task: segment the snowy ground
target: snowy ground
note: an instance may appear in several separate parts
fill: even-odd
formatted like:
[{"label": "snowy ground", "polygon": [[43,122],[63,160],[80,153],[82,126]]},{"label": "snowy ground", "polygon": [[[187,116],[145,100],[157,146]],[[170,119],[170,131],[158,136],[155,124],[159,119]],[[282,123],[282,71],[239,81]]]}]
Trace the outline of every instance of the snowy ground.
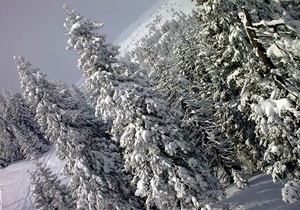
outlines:
[{"label": "snowy ground", "polygon": [[230,204],[230,209],[234,209],[238,210],[242,209],[261,210],[295,210],[300,209],[300,202],[293,204],[286,203],[282,201],[281,190],[284,185],[281,183],[273,183],[271,175],[261,174],[256,176],[249,179],[249,183],[247,187],[243,190],[238,189],[236,186],[232,186],[226,189],[227,198],[226,202]]},{"label": "snowy ground", "polygon": [[31,204],[30,193],[29,188],[30,184],[30,180],[27,173],[27,170],[34,170],[33,166],[29,163],[24,161],[19,162],[14,164],[6,168],[0,170],[0,193],[1,191],[0,197],[2,208],[4,210],[21,209],[19,210],[27,209]]},{"label": "snowy ground", "polygon": [[[292,204],[284,203],[281,199],[281,188],[283,187],[281,183],[274,184],[272,181],[270,176],[262,174],[263,175],[258,175],[250,179],[247,187],[243,190],[238,189],[236,186],[232,186],[226,189],[227,197],[227,201],[230,205],[230,209],[235,210],[247,209],[258,210],[293,210],[300,209],[300,202],[296,204]],[[31,171],[35,170],[34,165],[28,161],[20,161],[10,166],[0,170],[0,210],[2,202],[2,210],[30,210],[34,208],[30,194],[30,179],[27,170]],[[43,155],[39,160],[43,162],[55,172],[60,174],[62,167],[62,162],[56,157],[54,147],[49,152]]]},{"label": "snowy ground", "polygon": [[[7,167],[0,170],[0,210],[26,210],[33,209],[33,205],[32,200],[30,194],[30,178],[28,172],[31,172],[35,170],[35,165],[28,161],[20,161]],[[38,160],[44,163],[48,168],[49,166],[54,173],[60,174],[63,164],[58,158],[55,154],[54,146],[50,151],[45,154]]]}]

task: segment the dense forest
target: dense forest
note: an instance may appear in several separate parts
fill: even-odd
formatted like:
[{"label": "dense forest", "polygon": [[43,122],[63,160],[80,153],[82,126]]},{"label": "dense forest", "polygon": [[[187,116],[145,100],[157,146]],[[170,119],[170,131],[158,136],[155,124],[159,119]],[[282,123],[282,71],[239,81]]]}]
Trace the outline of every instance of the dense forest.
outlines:
[{"label": "dense forest", "polygon": [[[5,167],[18,160],[27,159],[36,162],[37,170],[31,174],[33,195],[36,209],[229,209],[224,200],[224,187],[235,182],[242,190],[247,183],[247,177],[263,172],[271,174],[274,182],[288,180],[282,189],[283,201],[294,203],[300,199],[300,12],[300,0],[197,0],[195,11],[189,16],[179,13],[160,28],[151,25],[148,33],[134,49],[121,57],[117,46],[107,43],[101,32],[102,24],[86,18],[66,6],[66,21],[67,49],[78,53],[78,68],[82,73],[85,82],[79,87],[66,85],[62,82],[49,80],[45,74],[22,57],[15,57],[23,93],[17,93],[12,90],[4,91],[0,96],[0,167]],[[63,175],[69,178],[68,184],[62,184],[57,174],[37,161],[39,157],[54,145],[59,158],[64,161]]]}]

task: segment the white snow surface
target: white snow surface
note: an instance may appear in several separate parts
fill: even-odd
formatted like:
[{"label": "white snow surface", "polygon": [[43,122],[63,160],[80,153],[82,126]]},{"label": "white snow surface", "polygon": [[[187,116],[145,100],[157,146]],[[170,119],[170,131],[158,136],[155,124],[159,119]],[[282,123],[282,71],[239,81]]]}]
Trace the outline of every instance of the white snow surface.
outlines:
[{"label": "white snow surface", "polygon": [[277,20],[267,21],[263,20],[258,23],[253,23],[253,26],[260,26],[262,25],[267,26],[273,26],[278,25],[285,24],[285,21],[283,19],[279,19]]},{"label": "white snow surface", "polygon": [[280,115],[282,111],[289,110],[290,110],[291,105],[288,99],[284,98],[283,99],[275,100],[269,99],[261,101],[257,104],[252,104],[252,106],[251,106],[254,110],[256,112],[261,115],[265,114],[268,117]]},{"label": "white snow surface", "polygon": [[[32,162],[24,160],[25,161],[19,161],[7,167],[0,170],[0,210],[29,210],[33,209],[33,201],[30,192],[31,181],[30,180],[29,172],[33,172],[35,170],[35,166]],[[50,150],[39,158],[39,161],[43,163],[53,171],[59,175],[61,175],[63,165],[63,161],[59,160],[55,153],[55,149],[53,146]]]},{"label": "white snow surface", "polygon": [[281,190],[284,186],[284,184],[279,182],[277,183],[273,183],[271,175],[261,174],[248,179],[250,180],[244,190],[239,189],[234,185],[226,189],[227,200],[225,201],[230,205],[230,209],[235,210],[242,210],[246,209],[253,210],[295,210],[300,209],[300,201],[294,204],[286,203],[282,200]]}]

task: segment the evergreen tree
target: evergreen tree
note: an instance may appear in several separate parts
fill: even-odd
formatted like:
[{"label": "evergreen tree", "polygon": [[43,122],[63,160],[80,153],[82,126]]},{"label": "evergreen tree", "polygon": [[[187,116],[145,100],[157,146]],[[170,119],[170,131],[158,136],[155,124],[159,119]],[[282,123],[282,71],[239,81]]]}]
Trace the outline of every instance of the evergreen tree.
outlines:
[{"label": "evergreen tree", "polygon": [[0,157],[2,164],[0,165],[5,166],[14,161],[23,159],[24,157],[21,151],[20,147],[15,139],[14,133],[13,132],[12,127],[8,120],[4,119],[1,115],[0,118]]},{"label": "evergreen tree", "polygon": [[137,62],[143,70],[145,68],[144,78],[150,81],[151,85],[165,96],[170,105],[184,113],[181,119],[181,125],[184,130],[185,138],[194,139],[199,142],[199,148],[204,152],[215,175],[219,177],[223,181],[233,181],[233,170],[240,169],[231,141],[230,137],[225,137],[221,131],[221,126],[217,123],[218,117],[214,117],[214,112],[216,103],[212,96],[214,88],[211,82],[211,77],[205,70],[205,64],[198,57],[205,53],[202,37],[198,36],[199,31],[203,30],[203,26],[197,22],[195,15],[187,16],[178,14],[176,19],[167,22],[160,28],[155,29],[154,35],[143,39],[141,46],[134,50],[131,58]]},{"label": "evergreen tree", "polygon": [[[54,82],[50,82],[50,83],[46,80],[45,79],[46,75],[40,72],[41,71],[37,68],[31,68],[32,64],[29,62],[25,62],[25,59],[22,57],[15,57],[14,59],[16,64],[17,64],[19,75],[21,87],[23,90],[23,95],[24,97],[28,102],[30,106],[34,113],[35,114],[37,107],[38,104],[43,97],[43,96],[48,94],[48,92],[52,90],[57,88],[55,83]],[[45,85],[41,83],[46,82]],[[51,99],[54,100],[56,99]]]},{"label": "evergreen tree", "polygon": [[[260,60],[260,67],[255,70],[259,73],[254,76],[250,71],[245,74],[244,90],[241,94],[244,102],[243,107],[251,106],[252,111],[251,118],[256,124],[256,133],[261,143],[265,148],[263,159],[265,162],[264,169],[273,176],[273,182],[281,180],[287,177],[292,177],[294,180],[288,183],[283,190],[287,194],[293,191],[293,186],[299,185],[300,174],[299,167],[299,106],[300,88],[299,77],[300,73],[299,50],[295,47],[299,45],[299,35],[297,27],[294,23],[300,19],[297,8],[300,2],[295,1],[279,2],[271,1],[267,3],[267,9],[260,10],[256,13],[249,13],[251,8],[244,7],[241,16],[246,31],[257,56]],[[283,200],[290,200],[285,198]]]},{"label": "evergreen tree", "polygon": [[32,159],[37,157],[37,155],[41,154],[49,150],[49,142],[45,139],[44,134],[40,131],[36,122],[34,119],[34,114],[26,103],[21,94],[11,91],[4,91],[4,103],[6,103],[5,110],[2,112],[6,119],[9,119],[13,133],[15,137],[15,140],[20,147],[21,151],[26,159]]},{"label": "evergreen tree", "polygon": [[48,151],[48,143],[43,136],[43,135],[38,128],[37,124],[34,120],[34,116],[22,97],[21,95],[10,90],[11,91],[4,91],[4,95],[1,95],[0,110],[1,108],[0,121],[1,127],[0,132],[2,137],[0,141],[1,147],[1,158],[4,165],[24,158],[28,159],[32,159],[45,152]]},{"label": "evergreen tree", "polygon": [[117,47],[105,43],[105,37],[95,32],[103,25],[86,19],[67,8],[67,22],[66,26],[68,38],[68,48],[77,51],[79,55],[78,65],[86,78],[85,85],[91,100],[91,104],[96,110],[96,114],[104,117],[108,122],[112,122],[111,132],[115,138],[120,140],[120,145],[124,149],[125,169],[133,173],[133,183],[137,186],[136,195],[146,198],[146,208],[170,209],[175,208],[206,208],[217,205],[218,201],[222,196],[218,182],[209,172],[205,159],[196,145],[198,142],[183,138],[182,130],[178,125],[180,112],[170,108],[164,100],[160,99],[159,95],[146,86],[142,86],[130,77],[120,74],[122,66],[116,58],[117,52]]},{"label": "evergreen tree", "polygon": [[[30,62],[26,62],[23,57],[18,57],[14,59],[16,64],[17,64],[18,70],[20,77],[21,86],[24,91],[23,92],[24,98],[28,101],[29,105],[33,111],[36,120],[41,130],[46,133],[46,139],[53,143],[57,140],[57,136],[50,138],[47,133],[48,127],[53,120],[50,120],[48,115],[51,115],[51,117],[55,117],[51,111],[56,108],[55,106],[51,107],[52,104],[56,104],[60,108],[65,109],[69,106],[73,106],[70,104],[64,104],[63,99],[59,94],[60,89],[59,88],[58,83],[46,80],[46,75],[41,72],[38,68],[32,68]],[[49,107],[43,107],[43,105],[46,105],[49,104]]]},{"label": "evergreen tree", "polygon": [[99,209],[103,208],[134,209],[142,208],[141,205],[134,196],[129,185],[129,176],[123,172],[123,163],[121,160],[119,148],[110,138],[108,134],[106,134],[106,128],[101,120],[96,120],[93,113],[93,115],[89,115],[85,113],[80,113],[73,111],[70,111],[62,116],[62,121],[66,127],[68,137],[73,140],[69,141],[67,150],[69,154],[68,158],[69,160],[66,165],[66,172],[71,175],[71,184],[72,190],[77,197],[76,204],[78,209]]},{"label": "evergreen tree", "polygon": [[55,173],[52,173],[50,169],[44,166],[40,163],[36,161],[36,171],[30,174],[32,186],[31,191],[35,205],[35,209],[40,210],[52,210],[59,209],[66,210],[75,209],[74,200],[70,197],[71,193],[69,188],[65,185],[60,183],[62,182]]},{"label": "evergreen tree", "polygon": [[299,182],[297,182],[293,180],[286,182],[285,186],[282,190],[283,201],[291,203],[295,203],[299,201],[300,199],[300,187]]},{"label": "evergreen tree", "polygon": [[[128,175],[123,172],[123,164],[117,144],[111,140],[110,136],[106,133],[107,127],[101,119],[95,118],[94,113],[88,105],[82,99],[74,100],[79,94],[78,90],[61,89],[65,85],[56,86],[52,83],[46,80],[46,75],[34,70],[34,75],[28,79],[23,84],[26,89],[32,89],[32,98],[38,98],[40,101],[35,101],[36,107],[36,116],[41,127],[44,129],[47,136],[56,146],[58,154],[61,159],[66,161],[65,166],[65,174],[71,178],[70,187],[72,196],[75,200],[76,209],[108,209],[112,208],[123,209],[137,209],[141,208],[141,204],[134,196],[130,187]],[[24,59],[20,59],[16,62],[22,67],[21,75],[32,75],[30,65],[24,64]],[[43,90],[44,95],[40,95],[37,89]],[[27,88],[27,84],[32,87]],[[40,81],[35,84],[34,81]]]},{"label": "evergreen tree", "polygon": [[198,34],[199,44],[201,51],[198,55],[198,64],[200,64],[200,78],[204,78],[201,83],[207,84],[209,90],[205,97],[208,97],[213,104],[212,111],[216,125],[219,125],[215,136],[220,140],[225,139],[234,150],[234,158],[244,166],[250,174],[261,170],[263,152],[256,138],[254,131],[254,123],[248,119],[251,113],[250,108],[246,109],[241,112],[237,108],[240,102],[240,93],[243,87],[243,80],[235,79],[239,76],[242,75],[246,65],[258,61],[245,52],[247,49],[251,49],[251,44],[241,41],[248,38],[243,29],[243,25],[239,19],[238,13],[240,8],[243,4],[254,5],[253,1],[228,1],[225,3],[221,0],[215,1],[202,1],[198,2],[198,9],[197,11],[199,24],[202,24],[202,29]]},{"label": "evergreen tree", "polygon": [[[296,21],[300,19],[297,13],[297,6],[300,2],[292,1],[246,1],[230,1],[226,6],[220,1],[209,1],[205,2],[199,1],[201,9],[199,13],[202,21],[214,16],[212,15],[204,15],[203,11],[213,12],[221,8],[230,7],[232,12],[226,14],[234,14],[236,18],[240,15],[241,21],[237,20],[233,17],[229,20],[223,22],[222,20],[226,15],[219,16],[220,11],[215,15],[217,22],[210,29],[207,33],[215,32],[218,36],[225,29],[229,21],[235,20],[238,30],[234,33],[223,37],[221,45],[227,38],[231,46],[236,46],[235,50],[227,51],[226,56],[231,55],[230,52],[234,53],[229,59],[239,58],[238,61],[242,66],[225,77],[229,84],[233,84],[240,95],[237,105],[238,109],[249,117],[255,124],[255,129],[251,131],[251,135],[255,134],[255,141],[243,141],[243,145],[251,145],[254,149],[253,151],[257,158],[256,165],[258,169],[266,171],[272,175],[274,181],[281,180],[289,176],[293,177],[296,183],[299,179],[299,156],[298,147],[299,114],[297,109],[299,101],[299,62],[297,46],[299,36]],[[219,60],[222,65],[227,64],[226,60],[222,60],[218,55]],[[246,41],[242,41],[243,34],[247,35]],[[229,26],[233,27],[234,23]]]}]

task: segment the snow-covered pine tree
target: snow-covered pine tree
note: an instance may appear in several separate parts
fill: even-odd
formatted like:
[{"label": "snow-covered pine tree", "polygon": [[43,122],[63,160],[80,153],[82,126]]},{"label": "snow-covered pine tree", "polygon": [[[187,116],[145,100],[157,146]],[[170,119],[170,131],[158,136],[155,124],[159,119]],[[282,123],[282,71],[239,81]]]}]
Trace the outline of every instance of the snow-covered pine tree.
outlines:
[{"label": "snow-covered pine tree", "polygon": [[196,19],[194,12],[191,16],[177,14],[175,19],[167,22],[160,28],[152,28],[152,36],[144,37],[139,47],[130,54],[131,59],[138,63],[141,69],[140,75],[144,75],[144,79],[150,81],[150,85],[163,94],[170,105],[184,113],[181,122],[181,127],[185,130],[184,134],[185,138],[194,139],[199,141],[199,149],[203,150],[215,175],[219,177],[224,182],[234,181],[232,172],[240,167],[236,160],[237,160],[229,139],[221,136],[220,127],[216,121],[212,111],[215,105],[212,95],[213,87],[210,80],[210,76],[205,71],[205,65],[198,57],[199,54],[204,53],[205,49],[198,34],[203,28]]},{"label": "snow-covered pine tree", "polygon": [[[46,134],[46,139],[53,143],[55,143],[58,137],[56,136],[50,139],[47,134],[48,124],[52,122],[52,120],[47,121],[49,116],[47,116],[50,112],[51,107],[49,107],[50,110],[45,110],[41,109],[41,103],[47,104],[48,102],[42,99],[46,98],[51,102],[59,105],[64,109],[66,104],[62,104],[62,98],[57,94],[59,91],[59,83],[51,82],[46,79],[46,75],[41,72],[38,68],[33,68],[31,62],[26,62],[23,57],[15,57],[15,62],[16,62],[19,74],[21,86],[23,90],[23,95],[26,100],[33,111],[35,115],[35,119],[40,127],[40,130]],[[71,106],[70,104],[66,106]]]},{"label": "snow-covered pine tree", "polygon": [[57,209],[66,210],[75,209],[75,204],[74,200],[71,196],[70,189],[65,184],[61,184],[61,181],[55,173],[51,172],[51,170],[36,160],[36,171],[30,173],[31,183],[32,183],[31,192],[33,196],[34,208],[38,210],[51,210]]},{"label": "snow-covered pine tree", "polygon": [[[33,68],[31,63],[30,62],[26,62],[24,58],[22,57],[15,57],[14,59],[18,69],[21,87],[23,90],[23,97],[27,100],[30,107],[33,111],[35,115],[35,113],[37,108],[37,106],[43,96],[49,94],[47,93],[53,89],[56,89],[56,84],[53,82],[49,82],[45,79],[46,75],[41,72],[38,68]],[[43,82],[47,82],[44,85]],[[45,88],[43,89],[40,88]],[[54,100],[56,99],[51,99]]]},{"label": "snow-covered pine tree", "polygon": [[1,163],[0,167],[4,167],[14,161],[24,159],[24,157],[18,144],[15,138],[10,122],[6,119],[0,114],[0,159]]},{"label": "snow-covered pine tree", "polygon": [[236,108],[240,102],[240,94],[244,80],[238,80],[237,77],[243,74],[245,63],[248,64],[253,60],[253,56],[245,52],[245,49],[251,49],[251,45],[247,42],[242,41],[248,38],[243,29],[243,25],[239,19],[238,13],[242,4],[246,4],[250,5],[256,3],[252,1],[234,0],[225,1],[221,0],[209,0],[207,1],[198,1],[198,7],[197,11],[199,24],[203,27],[198,34],[199,46],[201,52],[197,55],[200,73],[205,78],[204,83],[208,84],[209,90],[206,96],[213,102],[212,111],[214,115],[216,125],[218,125],[217,134],[218,139],[225,139],[234,149],[236,160],[246,167],[248,172],[251,173],[261,170],[262,151],[254,133],[254,123],[248,119],[251,112],[249,108],[245,109],[243,113]]},{"label": "snow-covered pine tree", "polygon": [[119,148],[106,132],[106,125],[100,120],[95,118],[93,111],[88,114],[87,109],[83,108],[80,113],[78,110],[70,110],[62,115],[62,122],[67,132],[68,137],[72,139],[68,144],[69,158],[71,160],[66,163],[66,172],[71,175],[71,188],[77,198],[76,203],[78,209],[102,209],[100,208],[108,209],[112,208],[123,209],[138,209],[143,208],[143,203],[136,198],[129,184],[130,180],[130,176],[123,172],[124,163],[121,159]]},{"label": "snow-covered pine tree", "polygon": [[159,95],[150,89],[134,82],[120,74],[118,61],[116,57],[118,47],[105,43],[105,36],[97,34],[97,30],[103,25],[91,20],[84,19],[81,15],[77,15],[74,10],[66,8],[67,16],[67,22],[65,26],[67,30],[68,42],[68,48],[77,51],[79,55],[78,66],[83,72],[86,88],[90,93],[91,103],[96,109],[97,115],[104,116],[105,120],[112,121],[111,133],[120,141],[127,170],[133,173],[133,183],[137,186],[136,195],[146,198],[146,207],[164,209],[207,208],[218,206],[218,202],[222,195],[217,179],[210,174],[206,161],[196,144],[199,143],[183,138],[182,131],[178,124],[178,112],[170,108],[166,102],[158,97]]},{"label": "snow-covered pine tree", "polygon": [[21,94],[17,93],[12,90],[8,91],[4,91],[4,101],[2,102],[6,104],[4,111],[2,109],[2,113],[10,122],[12,131],[15,137],[15,140],[20,147],[22,153],[26,159],[32,159],[37,157],[37,155],[41,154],[49,150],[49,142],[45,139],[44,134],[40,131],[37,123],[34,118],[34,115],[32,111],[29,107],[24,99]]},{"label": "snow-covered pine tree", "polygon": [[25,158],[28,159],[32,159],[45,152],[48,151],[48,143],[45,139],[43,135],[38,128],[37,124],[34,120],[34,116],[29,108],[20,94],[11,90],[9,91],[4,91],[1,97],[0,108],[1,112],[0,117],[0,121],[1,127],[0,132],[2,137],[0,141],[1,147],[1,155],[2,162],[7,162],[4,164],[1,165],[6,165],[11,162]]},{"label": "snow-covered pine tree", "polygon": [[[23,83],[25,90],[30,89],[31,93],[30,97],[40,100],[35,102],[36,107],[36,115],[41,127],[45,129],[46,136],[55,144],[59,157],[66,161],[65,166],[65,174],[71,178],[70,185],[72,195],[75,200],[76,209],[141,209],[142,205],[134,195],[129,184],[129,176],[123,172],[124,165],[121,157],[119,148],[106,132],[108,128],[101,119],[95,117],[91,108],[82,100],[73,99],[80,93],[67,89],[63,90],[61,84],[58,88],[52,83],[46,80],[46,75],[34,70],[34,74]],[[22,81],[22,75],[29,75],[32,70],[22,57],[16,61],[23,71],[20,73]],[[43,90],[44,94],[40,94],[36,89]]]},{"label": "snow-covered pine tree", "polygon": [[[246,31],[256,54],[260,61],[260,66],[254,70],[260,74],[252,74],[253,68],[245,75],[245,87],[242,93],[243,107],[247,106],[252,108],[251,118],[256,124],[256,133],[261,145],[267,148],[264,152],[265,170],[272,175],[274,182],[291,176],[293,180],[285,186],[284,191],[288,194],[293,191],[293,185],[298,187],[300,178],[299,162],[300,154],[299,150],[300,146],[299,141],[300,134],[299,119],[300,113],[299,109],[300,87],[300,68],[299,49],[300,43],[299,26],[296,22],[300,20],[299,13],[299,1],[269,1],[266,6],[259,8],[256,12],[252,12],[253,8],[244,7],[240,15]],[[290,200],[285,198],[283,200]]]}]

